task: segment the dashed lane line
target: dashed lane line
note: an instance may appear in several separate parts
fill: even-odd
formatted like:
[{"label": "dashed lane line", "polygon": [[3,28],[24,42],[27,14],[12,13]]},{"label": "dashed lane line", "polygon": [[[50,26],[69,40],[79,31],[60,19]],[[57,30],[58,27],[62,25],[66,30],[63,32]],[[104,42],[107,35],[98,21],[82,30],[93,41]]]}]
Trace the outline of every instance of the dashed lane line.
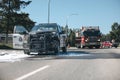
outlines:
[{"label": "dashed lane line", "polygon": [[45,70],[45,69],[50,67],[50,65],[45,65],[47,66],[44,66],[31,72],[20,77],[14,80],[23,80],[29,77],[30,76],[31,76],[41,71]]}]

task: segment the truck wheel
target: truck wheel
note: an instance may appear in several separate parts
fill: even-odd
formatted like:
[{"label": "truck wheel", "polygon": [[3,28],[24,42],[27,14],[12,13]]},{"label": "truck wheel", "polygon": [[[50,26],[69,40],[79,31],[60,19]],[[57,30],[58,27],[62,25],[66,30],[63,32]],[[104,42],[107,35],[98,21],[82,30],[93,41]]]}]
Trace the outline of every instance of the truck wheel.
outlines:
[{"label": "truck wheel", "polygon": [[84,48],[83,44],[82,46],[81,44],[81,48]]},{"label": "truck wheel", "polygon": [[96,49],[99,49],[101,47],[99,46],[95,46]]},{"label": "truck wheel", "polygon": [[62,52],[67,52],[67,48],[66,47],[62,47]]},{"label": "truck wheel", "polygon": [[81,47],[77,45],[76,47],[79,48]]},{"label": "truck wheel", "polygon": [[93,49],[93,46],[89,46],[89,49]]},{"label": "truck wheel", "polygon": [[24,54],[30,55],[30,52],[28,50],[24,50]]},{"label": "truck wheel", "polygon": [[58,41],[54,41],[54,47],[55,45],[54,50],[55,55],[56,54],[59,53],[60,47],[59,42]]}]

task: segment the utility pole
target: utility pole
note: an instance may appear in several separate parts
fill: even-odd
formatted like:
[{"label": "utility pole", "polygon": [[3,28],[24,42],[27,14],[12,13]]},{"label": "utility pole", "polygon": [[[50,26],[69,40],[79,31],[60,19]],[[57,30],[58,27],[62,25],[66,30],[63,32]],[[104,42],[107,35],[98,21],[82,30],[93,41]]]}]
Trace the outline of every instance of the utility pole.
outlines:
[{"label": "utility pole", "polygon": [[2,0],[0,0],[0,3],[2,3]]},{"label": "utility pole", "polygon": [[6,34],[6,45],[8,42],[8,33],[9,29],[8,31],[10,24],[10,0],[8,0],[8,12],[7,21]]},{"label": "utility pole", "polygon": [[[1,21],[3,17],[2,13],[0,13],[0,21]],[[2,4],[2,0],[0,0],[1,5]]]},{"label": "utility pole", "polygon": [[50,1],[52,0],[49,0],[48,3],[48,23],[50,23]]}]

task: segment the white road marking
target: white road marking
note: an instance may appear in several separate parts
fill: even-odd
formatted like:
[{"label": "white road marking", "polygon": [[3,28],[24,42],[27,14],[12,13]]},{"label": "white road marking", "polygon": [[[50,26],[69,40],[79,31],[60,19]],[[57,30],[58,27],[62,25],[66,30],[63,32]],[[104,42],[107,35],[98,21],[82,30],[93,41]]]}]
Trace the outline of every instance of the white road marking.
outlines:
[{"label": "white road marking", "polygon": [[47,66],[44,66],[36,70],[24,75],[14,80],[22,80],[26,78],[35,74],[38,72],[39,72],[51,66],[49,65],[45,65]]}]

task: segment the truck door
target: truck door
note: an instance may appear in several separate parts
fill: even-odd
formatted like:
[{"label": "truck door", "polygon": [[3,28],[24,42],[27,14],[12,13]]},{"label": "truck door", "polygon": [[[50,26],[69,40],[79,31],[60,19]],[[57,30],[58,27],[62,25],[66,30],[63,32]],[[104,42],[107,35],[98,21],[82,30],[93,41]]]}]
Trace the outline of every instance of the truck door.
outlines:
[{"label": "truck door", "polygon": [[13,36],[13,48],[18,49],[23,49],[23,43],[24,35],[29,32],[22,26],[16,26],[14,27]]}]

